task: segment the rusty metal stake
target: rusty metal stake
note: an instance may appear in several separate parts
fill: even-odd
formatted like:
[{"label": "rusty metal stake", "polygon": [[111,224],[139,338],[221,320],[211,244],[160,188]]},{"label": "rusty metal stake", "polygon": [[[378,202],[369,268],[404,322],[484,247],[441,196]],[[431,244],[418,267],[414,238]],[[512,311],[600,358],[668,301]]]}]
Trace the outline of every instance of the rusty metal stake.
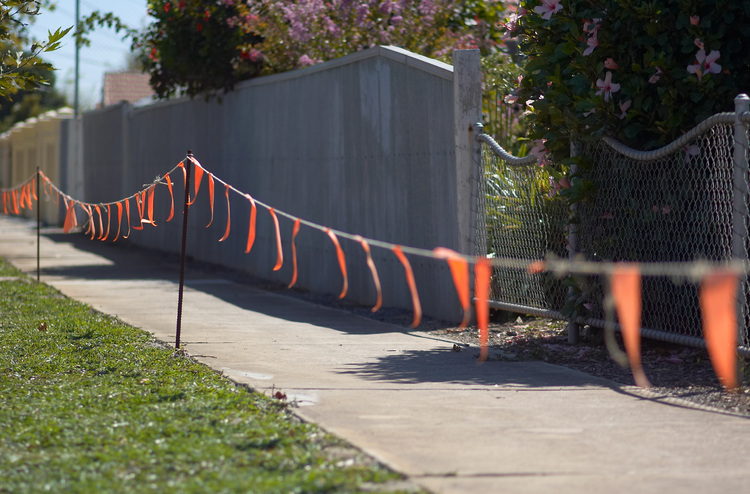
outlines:
[{"label": "rusty metal stake", "polygon": [[187,157],[183,162],[186,171],[185,180],[185,191],[183,217],[182,246],[181,250],[180,273],[178,303],[175,348],[179,350],[180,344],[183,300],[184,282],[184,277],[186,261],[186,250],[188,226],[189,197],[189,193],[191,178],[191,164],[192,152],[188,149]]}]

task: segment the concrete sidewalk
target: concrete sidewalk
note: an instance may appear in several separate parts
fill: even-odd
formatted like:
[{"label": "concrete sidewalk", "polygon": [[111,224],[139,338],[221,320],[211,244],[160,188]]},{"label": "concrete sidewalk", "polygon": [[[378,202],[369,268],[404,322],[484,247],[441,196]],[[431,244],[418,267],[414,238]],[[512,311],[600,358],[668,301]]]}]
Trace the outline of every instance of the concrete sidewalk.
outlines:
[{"label": "concrete sidewalk", "polygon": [[[187,271],[182,334],[183,346],[200,361],[261,392],[280,389],[300,406],[294,412],[343,438],[434,492],[570,493],[591,492],[695,493],[745,491],[750,483],[750,420],[651,401],[609,382],[560,367],[540,363],[476,362],[474,349],[454,353],[450,342],[285,296],[266,292],[207,272]],[[174,344],[179,266],[162,255],[87,240],[81,235],[62,235],[51,230],[41,238],[42,281],[95,308],[153,333],[157,338]],[[36,238],[32,223],[0,216],[0,255],[30,275],[36,271]]]}]

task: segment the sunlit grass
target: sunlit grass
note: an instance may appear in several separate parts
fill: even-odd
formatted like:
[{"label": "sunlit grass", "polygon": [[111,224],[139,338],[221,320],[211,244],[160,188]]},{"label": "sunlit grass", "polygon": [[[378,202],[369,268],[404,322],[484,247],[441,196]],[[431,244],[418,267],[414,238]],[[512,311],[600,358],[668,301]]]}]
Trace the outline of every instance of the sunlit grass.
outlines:
[{"label": "sunlit grass", "polygon": [[[143,331],[126,325],[67,298],[51,288],[19,275],[17,280],[0,281],[0,397],[0,492],[302,492],[357,492],[365,482],[382,482],[400,478],[354,451],[353,460],[343,461],[326,454],[327,449],[343,443],[289,414],[284,404],[237,386],[215,372],[159,344]],[[0,259],[0,277],[19,274]]]}]

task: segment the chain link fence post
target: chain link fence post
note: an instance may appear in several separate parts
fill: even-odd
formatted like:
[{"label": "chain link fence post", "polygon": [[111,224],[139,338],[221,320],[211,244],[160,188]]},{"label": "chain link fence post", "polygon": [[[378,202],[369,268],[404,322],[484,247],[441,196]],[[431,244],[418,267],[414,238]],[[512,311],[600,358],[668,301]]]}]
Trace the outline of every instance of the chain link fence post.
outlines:
[{"label": "chain link fence post", "polygon": [[[578,250],[578,230],[577,221],[578,223],[577,212],[578,207],[575,203],[570,205],[570,213],[568,225],[568,256],[571,261],[575,260]],[[573,317],[568,321],[567,330],[569,344],[578,344],[580,336],[580,330],[579,325]],[[570,157],[578,156],[578,148],[576,142],[571,140],[570,147]],[[577,165],[572,163],[570,173],[572,177],[577,171]],[[574,296],[574,287],[568,287],[568,297]]]},{"label": "chain link fence post", "polygon": [[[743,114],[750,111],[750,97],[746,94],[740,94],[735,98],[734,127],[733,171],[732,246],[732,258],[737,261],[747,261],[748,257],[747,245],[748,233],[748,181],[749,177],[748,156],[748,132],[746,124],[742,120]],[[742,274],[740,280],[740,286],[737,311],[738,319],[738,341],[743,341],[747,331],[747,274]]]}]

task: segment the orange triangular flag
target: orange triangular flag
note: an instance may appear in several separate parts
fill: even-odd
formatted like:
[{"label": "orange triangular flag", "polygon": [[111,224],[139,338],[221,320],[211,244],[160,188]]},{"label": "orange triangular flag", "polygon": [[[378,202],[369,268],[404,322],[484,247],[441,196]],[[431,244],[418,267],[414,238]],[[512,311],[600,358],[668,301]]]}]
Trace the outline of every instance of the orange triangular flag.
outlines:
[{"label": "orange triangular flag", "polygon": [[194,196],[192,200],[188,202],[188,206],[193,205],[197,197],[204,171],[202,167],[198,164],[197,160],[191,159],[194,164],[193,171],[194,169]]},{"label": "orange triangular flag", "polygon": [[489,323],[489,308],[490,286],[492,271],[492,266],[490,262],[487,258],[481,257],[476,260],[474,269],[475,273],[476,316],[480,339],[480,361],[486,361],[488,357],[488,351],[489,333],[488,329]]},{"label": "orange triangular flag", "polygon": [[146,206],[146,190],[144,190],[139,193],[136,193],[135,196],[136,204],[139,216],[138,225],[131,228],[138,230],[142,230],[144,221],[144,210]]},{"label": "orange triangular flag", "polygon": [[103,232],[104,232],[103,223],[103,216],[100,208],[99,205],[94,206],[98,214],[99,218],[99,231],[100,233],[97,239],[101,240]]},{"label": "orange triangular flag", "polygon": [[458,253],[446,248],[438,247],[432,251],[437,257],[445,259],[448,263],[461,305],[463,309],[464,316],[459,328],[467,327],[470,317],[470,290],[469,269],[467,261]]},{"label": "orange triangular flag", "polygon": [[730,271],[717,271],[709,275],[703,280],[700,290],[700,301],[703,323],[703,333],[709,355],[716,374],[724,387],[728,389],[734,389],[738,388],[737,353],[737,302],[738,274]]},{"label": "orange triangular flag", "polygon": [[611,276],[611,291],[616,307],[618,319],[620,323],[625,348],[636,385],[643,387],[650,387],[651,385],[644,373],[641,361],[641,336],[640,332],[641,318],[641,275],[637,266],[621,264],[615,267]]},{"label": "orange triangular flag", "polygon": [[26,200],[26,194],[27,190],[25,185],[20,187],[20,201],[19,199],[20,206],[20,210],[22,210],[25,208]]},{"label": "orange triangular flag", "polygon": [[34,201],[38,201],[38,199],[36,191],[36,177],[33,177],[31,183],[30,189],[32,192]]},{"label": "orange triangular flag", "polygon": [[248,235],[245,253],[249,253],[253,245],[255,239],[256,227],[256,206],[255,202],[252,197],[248,193],[244,196],[250,201],[251,205],[251,210]]},{"label": "orange triangular flag", "polygon": [[230,206],[229,193],[230,187],[227,183],[225,186],[225,193],[227,204],[227,224],[224,235],[219,239],[219,242],[222,242],[227,239],[230,232],[231,222],[231,215]]},{"label": "orange triangular flag", "polygon": [[83,204],[84,210],[88,214],[89,218],[88,225],[89,223],[89,228],[86,233],[91,235],[90,239],[93,240],[95,236],[94,216],[92,208],[89,204]]},{"label": "orange triangular flag", "polygon": [[13,189],[12,193],[13,209],[15,214],[19,216],[20,213],[18,205],[18,199],[17,190]]},{"label": "orange triangular flag", "polygon": [[107,227],[106,232],[101,239],[102,241],[106,241],[108,237],[110,232],[111,220],[111,209],[109,204],[106,205],[107,209]]},{"label": "orange triangular flag", "polygon": [[297,218],[294,223],[292,236],[291,243],[292,250],[293,270],[293,275],[291,280],[287,288],[292,288],[296,284],[297,278],[297,265],[296,248],[295,241],[296,237],[299,232],[300,228],[300,220],[301,219]]},{"label": "orange triangular flag", "polygon": [[125,200],[126,218],[127,216],[128,231],[127,235],[123,235],[123,238],[128,238],[130,234],[131,229],[130,220],[130,215],[129,198],[126,198]]},{"label": "orange triangular flag", "polygon": [[345,259],[345,255],[335,234],[330,228],[326,228],[326,232],[329,237],[332,241],[336,249],[338,262],[343,279],[343,285],[342,290],[339,296],[339,299],[343,299],[346,295],[348,290],[348,279]]},{"label": "orange triangular flag", "polygon": [[157,226],[154,221],[153,215],[154,215],[153,208],[154,210],[154,205],[155,185],[151,185],[147,190],[148,194],[147,193],[148,209],[147,208],[148,216],[148,223],[155,227]]},{"label": "orange triangular flag", "polygon": [[117,202],[116,204],[118,212],[118,226],[116,236],[112,242],[116,242],[119,237],[120,233],[121,224],[122,218],[122,206],[121,202]]},{"label": "orange triangular flag", "polygon": [[412,269],[407,257],[404,254],[400,246],[396,245],[392,249],[402,264],[405,270],[406,279],[411,293],[414,313],[414,318],[411,326],[415,328],[419,325],[422,315],[421,305],[418,294],[415,280]]},{"label": "orange triangular flag", "polygon": [[8,195],[6,191],[3,191],[3,204],[4,214],[6,215],[8,214],[7,203],[8,199]]},{"label": "orange triangular flag", "polygon": [[274,208],[269,208],[269,212],[272,218],[274,224],[276,236],[277,250],[277,260],[276,264],[273,269],[273,271],[277,271],[282,268],[283,262],[283,255],[281,239],[280,230],[278,219],[275,213]]},{"label": "orange triangular flag", "polygon": [[167,219],[166,218],[166,222],[168,222],[173,218],[174,214],[174,204],[173,185],[168,172],[165,176],[165,178],[168,188],[170,195],[171,206],[170,213]]},{"label": "orange triangular flag", "polygon": [[63,231],[67,234],[75,225],[77,222],[75,218],[74,202],[70,201],[67,205],[67,209],[63,227]]},{"label": "orange triangular flag", "polygon": [[361,236],[355,234],[354,239],[360,243],[366,255],[366,262],[371,272],[377,295],[376,304],[372,307],[371,312],[376,312],[382,307],[382,291],[378,273],[372,257],[369,245]]},{"label": "orange triangular flag", "polygon": [[213,175],[210,173],[208,173],[209,198],[210,208],[210,213],[211,215],[210,220],[206,227],[207,229],[211,225],[213,221],[214,211],[214,187],[215,187]]}]

